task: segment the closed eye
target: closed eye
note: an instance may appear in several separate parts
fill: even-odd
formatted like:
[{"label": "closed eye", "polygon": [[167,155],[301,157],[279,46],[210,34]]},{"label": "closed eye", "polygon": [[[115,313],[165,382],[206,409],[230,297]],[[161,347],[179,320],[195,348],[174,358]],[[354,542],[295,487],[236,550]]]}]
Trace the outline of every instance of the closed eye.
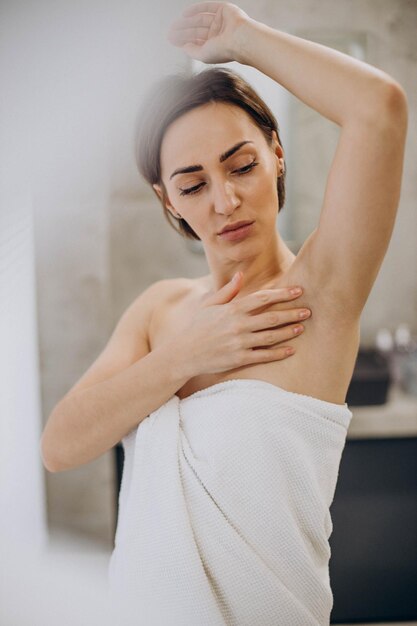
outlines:
[{"label": "closed eye", "polygon": [[[193,195],[199,191],[205,183],[200,183],[200,184],[189,188],[183,189],[180,188],[180,195]],[[239,175],[243,175],[250,172],[255,166],[259,164],[259,163],[255,161],[245,166],[234,171],[231,173],[236,173]]]}]

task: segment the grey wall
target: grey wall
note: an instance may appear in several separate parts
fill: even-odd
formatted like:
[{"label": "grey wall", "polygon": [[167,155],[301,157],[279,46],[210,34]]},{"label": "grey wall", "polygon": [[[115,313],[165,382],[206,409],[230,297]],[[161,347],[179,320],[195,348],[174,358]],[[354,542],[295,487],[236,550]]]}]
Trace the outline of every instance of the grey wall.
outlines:
[{"label": "grey wall", "polygon": [[[169,24],[188,3],[167,0],[150,5],[134,1],[104,3],[91,0],[87,3],[36,2],[2,3],[2,19],[7,21],[14,35],[5,51],[12,61],[14,45],[23,50],[15,70],[27,76],[27,113],[32,121],[32,197],[36,215],[37,284],[43,419],[47,418],[54,405],[91,364],[103,348],[119,316],[136,295],[155,280],[176,276],[198,276],[208,272],[204,257],[193,253],[166,223],[156,198],[138,177],[133,157],[133,129],[137,108],[151,80],[189,65],[188,58],[163,38]],[[332,0],[296,0],[288,4],[265,0],[259,3],[243,1],[238,4],[256,19],[288,32],[303,30],[365,32],[369,34],[368,61],[387,72],[402,84],[409,98],[410,120],[400,209],[391,244],[362,318],[362,343],[371,343],[379,326],[392,328],[406,320],[417,334],[417,287],[415,275],[417,248],[415,244],[417,181],[415,170],[417,141],[416,106],[416,48],[417,4],[406,0],[341,0],[335,4]],[[110,451],[97,460],[73,471],[46,475],[50,527],[67,526],[112,546],[114,483],[113,455]],[[314,140],[306,129],[305,145]],[[303,182],[308,187],[316,183],[308,179]]]}]

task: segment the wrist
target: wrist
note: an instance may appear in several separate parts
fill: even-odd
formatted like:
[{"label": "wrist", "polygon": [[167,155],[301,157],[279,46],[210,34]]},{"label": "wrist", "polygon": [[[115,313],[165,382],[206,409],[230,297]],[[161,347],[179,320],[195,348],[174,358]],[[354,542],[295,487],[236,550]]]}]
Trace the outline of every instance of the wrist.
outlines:
[{"label": "wrist", "polygon": [[232,55],[234,60],[244,65],[251,65],[250,59],[249,48],[248,44],[255,29],[259,26],[259,22],[249,17],[241,20],[235,31],[232,46]]},{"label": "wrist", "polygon": [[193,351],[193,347],[187,339],[186,335],[181,334],[176,337],[163,346],[164,351],[168,358],[171,370],[172,370],[179,381],[184,384],[199,373],[195,363]]}]

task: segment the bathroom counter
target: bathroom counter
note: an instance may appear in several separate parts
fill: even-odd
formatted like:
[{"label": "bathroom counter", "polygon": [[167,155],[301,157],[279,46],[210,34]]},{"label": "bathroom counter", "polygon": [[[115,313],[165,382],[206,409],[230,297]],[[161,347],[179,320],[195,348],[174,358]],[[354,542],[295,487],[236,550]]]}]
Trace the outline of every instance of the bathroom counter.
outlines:
[{"label": "bathroom counter", "polygon": [[387,402],[381,405],[357,406],[350,406],[353,415],[349,426],[347,439],[375,438],[410,437],[417,437],[417,397],[406,393],[400,388],[392,385],[388,391]]}]

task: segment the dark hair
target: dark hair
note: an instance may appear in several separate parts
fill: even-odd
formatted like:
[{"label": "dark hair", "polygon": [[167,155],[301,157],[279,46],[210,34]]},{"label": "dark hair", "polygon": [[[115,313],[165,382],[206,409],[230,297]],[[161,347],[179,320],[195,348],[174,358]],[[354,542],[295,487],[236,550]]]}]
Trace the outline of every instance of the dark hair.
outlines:
[{"label": "dark hair", "polygon": [[[153,85],[139,112],[136,127],[136,144],[135,148],[137,168],[150,185],[157,184],[161,186],[163,198],[162,204],[166,218],[171,226],[184,237],[201,240],[184,219],[176,220],[163,204],[168,195],[161,178],[160,149],[165,131],[172,122],[187,112],[197,107],[210,102],[222,102],[238,106],[249,114],[252,119],[262,132],[268,144],[272,145],[272,130],[276,131],[279,143],[282,147],[277,120],[269,108],[247,81],[233,70],[223,68],[209,68],[191,76],[184,73],[166,76]],[[283,175],[277,178],[278,202],[278,213],[285,203],[285,169]],[[179,223],[179,231],[174,225]]]}]

